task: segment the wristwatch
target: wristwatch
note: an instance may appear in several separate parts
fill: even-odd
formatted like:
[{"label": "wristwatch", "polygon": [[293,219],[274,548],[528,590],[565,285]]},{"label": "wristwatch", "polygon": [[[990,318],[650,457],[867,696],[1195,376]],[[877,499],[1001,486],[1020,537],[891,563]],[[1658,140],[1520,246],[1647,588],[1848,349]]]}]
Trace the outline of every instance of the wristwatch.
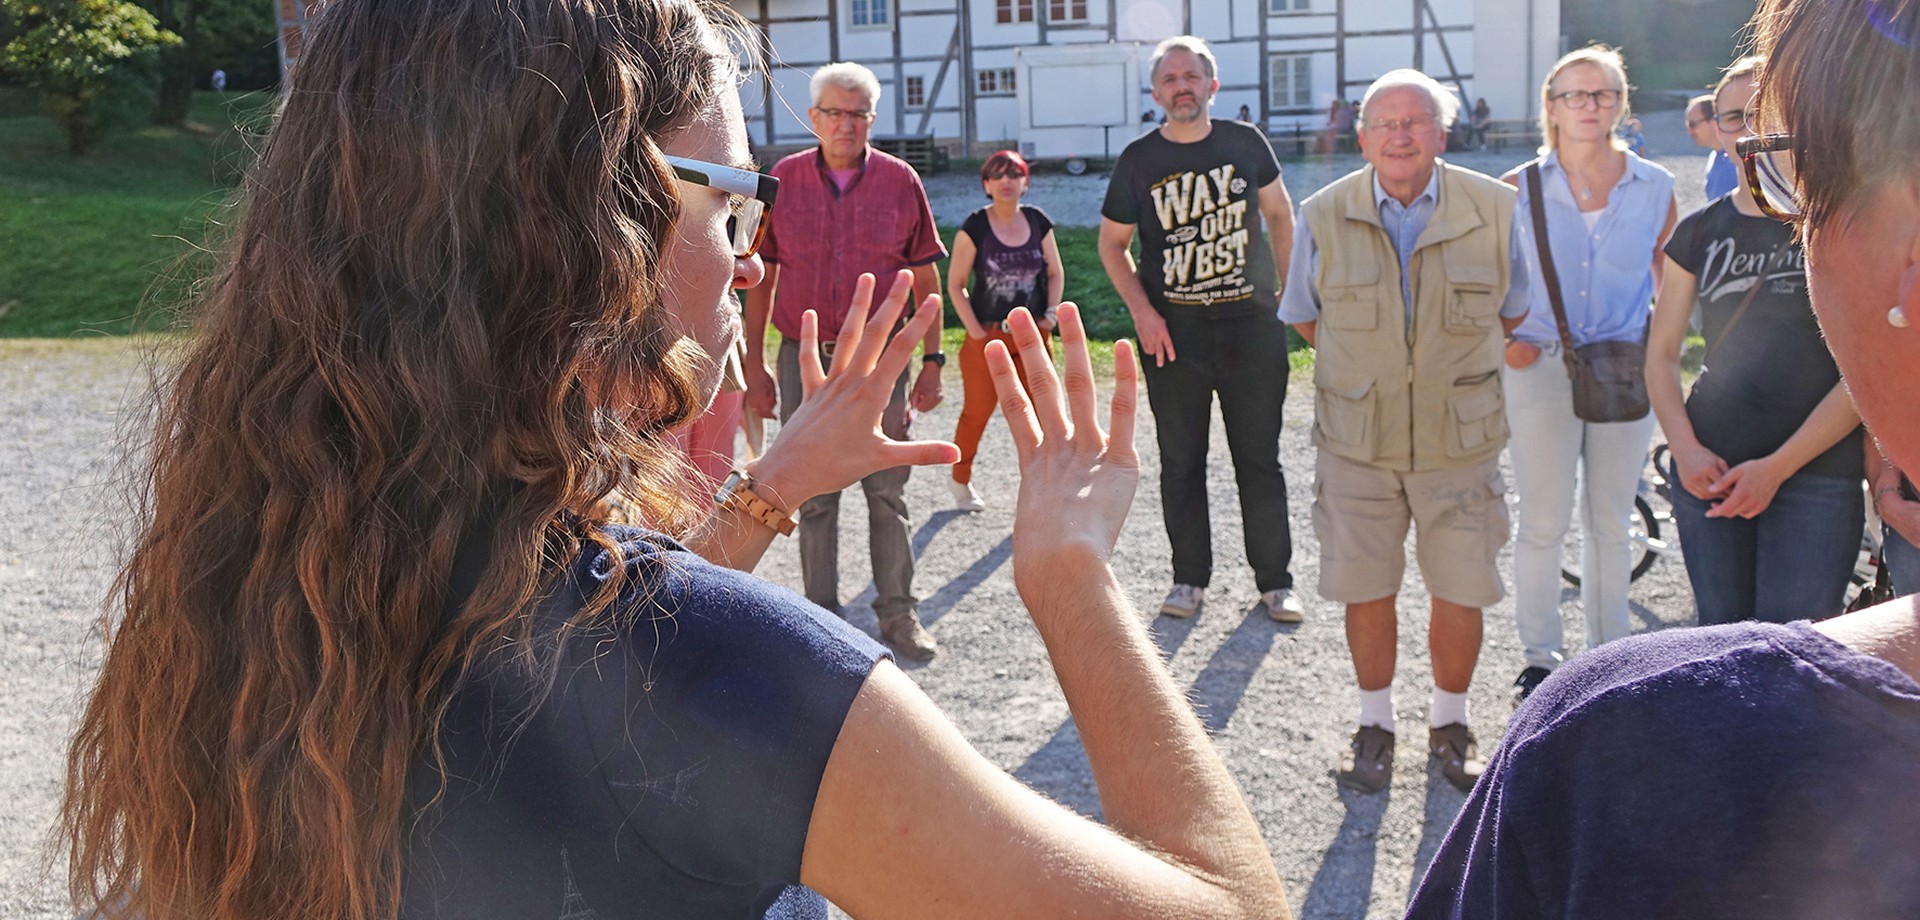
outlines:
[{"label": "wristwatch", "polygon": [[735,510],[743,512],[757,520],[780,535],[790,535],[796,526],[790,513],[783,511],[758,494],[750,477],[745,471],[736,469],[729,474],[715,495],[715,500],[720,510]]},{"label": "wristwatch", "polygon": [[946,361],[946,355],[942,352],[929,352],[922,355],[923,362],[932,362],[938,367],[944,368]]}]

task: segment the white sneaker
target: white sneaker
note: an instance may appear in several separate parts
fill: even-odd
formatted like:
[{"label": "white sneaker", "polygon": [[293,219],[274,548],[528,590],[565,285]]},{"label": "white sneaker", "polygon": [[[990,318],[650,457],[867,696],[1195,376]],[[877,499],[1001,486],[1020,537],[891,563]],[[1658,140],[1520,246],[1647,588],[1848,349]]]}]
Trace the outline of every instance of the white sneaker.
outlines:
[{"label": "white sneaker", "polygon": [[1286,624],[1298,624],[1304,622],[1304,606],[1291,590],[1282,588],[1264,592],[1256,605],[1256,609],[1264,608],[1266,614],[1275,622]]},{"label": "white sneaker", "polygon": [[950,479],[949,484],[955,510],[966,512],[978,512],[983,510],[987,507],[982,499],[969,483],[961,483]]},{"label": "white sneaker", "polygon": [[1161,615],[1184,619],[1194,616],[1202,605],[1204,598],[1204,588],[1185,584],[1175,584],[1164,601],[1159,611]]}]

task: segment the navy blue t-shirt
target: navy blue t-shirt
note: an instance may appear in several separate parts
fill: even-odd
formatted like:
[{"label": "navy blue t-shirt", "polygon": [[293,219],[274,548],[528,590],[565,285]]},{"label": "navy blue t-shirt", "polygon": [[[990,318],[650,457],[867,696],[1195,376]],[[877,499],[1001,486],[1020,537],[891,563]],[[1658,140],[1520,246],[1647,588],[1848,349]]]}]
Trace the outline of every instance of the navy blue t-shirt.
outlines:
[{"label": "navy blue t-shirt", "polygon": [[1888,662],[1857,653],[1800,622],[1786,625],[1750,623],[1662,632],[1608,643],[1563,666],[1517,711],[1502,743],[1431,864],[1407,912],[1407,918],[1770,918],[1920,918],[1920,685]]},{"label": "navy blue t-shirt", "polygon": [[[666,537],[633,528],[610,531],[623,550],[627,579],[614,614],[566,639],[550,686],[505,663],[487,662],[454,698],[440,735],[451,778],[439,800],[440,773],[424,756],[414,772],[401,917],[527,920],[634,917],[826,918],[825,900],[798,885],[802,852],[820,779],[849,707],[884,650],[867,636],[787,590],[705,561]],[[535,613],[541,634],[549,637],[611,573],[611,556],[594,546],[571,566],[568,579]]]}]

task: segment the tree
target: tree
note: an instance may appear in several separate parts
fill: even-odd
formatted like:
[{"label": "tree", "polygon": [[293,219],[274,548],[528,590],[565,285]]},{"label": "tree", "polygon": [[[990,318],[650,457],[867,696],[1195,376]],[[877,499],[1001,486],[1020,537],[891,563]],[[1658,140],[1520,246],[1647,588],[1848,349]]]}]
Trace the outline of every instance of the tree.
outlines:
[{"label": "tree", "polygon": [[160,28],[153,15],[126,0],[0,0],[21,32],[0,49],[0,64],[40,91],[50,116],[66,135],[71,153],[84,154],[104,127],[131,113],[152,97],[150,68],[157,50],[179,44],[178,35]]},{"label": "tree", "polygon": [[181,45],[162,51],[159,60],[159,81],[153,119],[156,124],[180,125],[186,122],[193,88],[216,66],[227,71],[230,79],[251,80],[237,85],[257,85],[260,70],[278,71],[272,0],[138,0],[144,8],[156,15],[160,26],[181,36]]}]

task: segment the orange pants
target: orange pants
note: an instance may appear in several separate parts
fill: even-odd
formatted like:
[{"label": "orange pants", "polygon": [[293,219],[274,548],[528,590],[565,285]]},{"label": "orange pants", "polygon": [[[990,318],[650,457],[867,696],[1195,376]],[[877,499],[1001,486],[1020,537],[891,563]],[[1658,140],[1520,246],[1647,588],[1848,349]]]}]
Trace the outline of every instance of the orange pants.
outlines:
[{"label": "orange pants", "polygon": [[[960,351],[959,362],[963,387],[963,404],[953,440],[961,450],[961,458],[953,467],[953,480],[960,483],[970,483],[973,462],[980,439],[997,406],[997,395],[985,356],[986,345],[995,340],[1003,341],[1015,359],[1015,367],[1023,388],[1026,384],[1026,371],[1010,334],[999,330],[997,325],[989,328],[985,338],[967,337]],[[1042,340],[1051,358],[1051,335]]]}]

